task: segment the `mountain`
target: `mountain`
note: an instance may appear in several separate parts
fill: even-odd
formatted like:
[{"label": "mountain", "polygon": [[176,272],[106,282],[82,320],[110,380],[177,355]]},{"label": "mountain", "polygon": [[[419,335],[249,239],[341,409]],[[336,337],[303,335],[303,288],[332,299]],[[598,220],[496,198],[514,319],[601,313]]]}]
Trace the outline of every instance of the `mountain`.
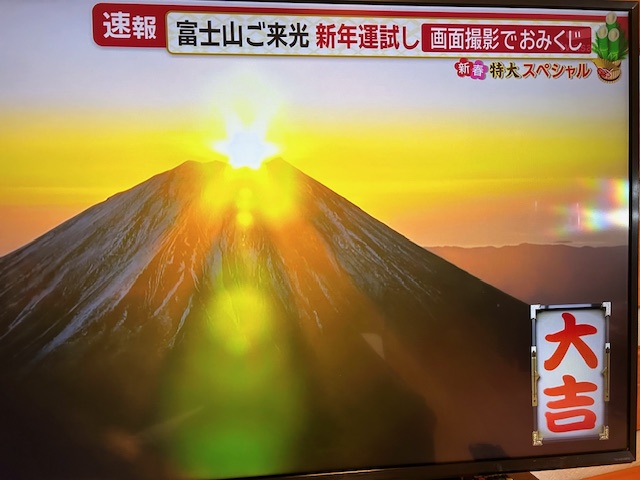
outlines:
[{"label": "mountain", "polygon": [[615,305],[626,300],[627,290],[627,278],[625,274],[629,266],[627,246],[605,246],[597,247],[585,246],[521,244],[516,246],[464,248],[460,247],[429,247],[430,251],[502,290],[527,303],[540,304],[594,303],[606,300],[613,301]]},{"label": "mountain", "polygon": [[11,392],[0,396],[0,442],[11,446],[0,455],[0,470],[12,472],[14,477],[227,477],[459,461],[492,457],[497,449],[511,456],[532,455],[529,356],[530,327],[528,306],[420,247],[282,160],[271,161],[259,170],[235,169],[221,163],[186,163],[96,205],[24,247],[0,259],[0,392]]},{"label": "mountain", "polygon": [[[465,248],[461,247],[430,247],[429,250],[488,283],[529,304],[555,305],[570,304],[588,304],[608,301],[612,303],[612,320],[609,325],[611,340],[615,345],[627,345],[629,332],[630,310],[637,308],[629,303],[628,277],[630,270],[628,246],[583,246],[522,244],[514,246]],[[616,374],[623,375],[625,371],[623,359]],[[620,382],[624,383],[624,378],[620,378]]]}]

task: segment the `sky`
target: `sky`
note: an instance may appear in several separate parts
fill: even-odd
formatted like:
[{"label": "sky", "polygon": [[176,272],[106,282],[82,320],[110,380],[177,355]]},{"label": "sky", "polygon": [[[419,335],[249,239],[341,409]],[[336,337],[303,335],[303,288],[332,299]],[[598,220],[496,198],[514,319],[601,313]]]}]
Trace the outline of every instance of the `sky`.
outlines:
[{"label": "sky", "polygon": [[90,206],[190,159],[203,162],[227,159],[212,146],[227,138],[229,118],[236,117],[248,124],[264,122],[267,139],[279,148],[278,155],[420,245],[500,245],[524,243],[625,244],[627,228],[618,211],[626,210],[628,88],[625,78],[614,84],[603,84],[593,72],[588,79],[473,80],[456,76],[453,59],[234,57],[172,55],[162,49],[107,48],[94,45],[91,33],[91,9],[94,3],[81,0],[12,2],[0,0],[0,255],[6,254]]}]

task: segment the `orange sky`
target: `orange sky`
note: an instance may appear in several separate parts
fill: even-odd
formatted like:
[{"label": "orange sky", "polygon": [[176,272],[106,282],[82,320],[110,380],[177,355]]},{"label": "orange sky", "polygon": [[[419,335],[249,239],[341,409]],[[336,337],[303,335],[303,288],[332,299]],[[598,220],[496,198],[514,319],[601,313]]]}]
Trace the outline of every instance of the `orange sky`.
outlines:
[{"label": "orange sky", "polygon": [[[519,128],[508,129],[498,119],[479,127],[460,130],[460,121],[440,117],[438,123],[420,120],[390,126],[378,121],[339,125],[318,121],[298,121],[292,126],[276,116],[267,137],[280,148],[280,156],[415,241],[427,245],[449,244],[471,238],[473,244],[492,244],[500,237],[498,229],[524,228],[523,232],[504,236],[506,243],[526,241],[531,228],[547,228],[543,209],[598,194],[587,190],[573,178],[583,168],[597,178],[622,177],[621,167],[611,170],[610,159],[625,157],[624,136],[610,146],[599,140],[591,122],[572,122],[587,133],[559,139],[557,124],[549,124],[535,130],[523,121]],[[226,137],[223,121],[210,119],[208,129],[181,130],[176,124],[148,120],[146,124],[99,117],[88,123],[73,115],[58,116],[54,124],[47,116],[33,113],[2,118],[0,138],[7,160],[3,161],[0,194],[0,217],[5,225],[12,225],[0,244],[6,250],[18,246],[85,208],[145,180],[154,174],[174,167],[186,160],[226,160],[210,148],[214,140]],[[505,217],[503,222],[492,220],[499,216]]]},{"label": "orange sky", "polygon": [[[267,139],[279,147],[281,157],[421,245],[494,245],[533,242],[625,243],[627,230],[610,225],[593,233],[566,228],[581,220],[565,213],[572,208],[609,212],[626,205],[606,196],[601,186],[627,178],[627,118],[628,100],[626,79],[607,86],[594,75],[586,79],[472,80],[455,76],[454,60],[235,57],[177,56],[158,49],[105,48],[94,45],[89,34],[90,3],[77,1],[64,12],[68,28],[62,36],[52,19],[61,12],[33,15],[33,6],[18,4],[0,22],[8,46],[0,51],[0,146],[0,256],[20,246],[75,213],[188,160],[225,160],[211,145],[226,138],[229,118],[233,114],[249,124],[258,120],[267,123]],[[30,39],[25,44],[17,27],[29,19]]]}]

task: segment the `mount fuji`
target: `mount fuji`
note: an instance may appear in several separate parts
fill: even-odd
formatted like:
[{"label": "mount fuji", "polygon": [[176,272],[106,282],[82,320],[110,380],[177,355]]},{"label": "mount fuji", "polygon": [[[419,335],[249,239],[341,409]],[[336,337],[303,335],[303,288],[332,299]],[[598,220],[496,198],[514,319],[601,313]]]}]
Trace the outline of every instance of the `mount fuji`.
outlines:
[{"label": "mount fuji", "polygon": [[531,455],[531,421],[529,361],[530,324],[528,306],[422,248],[282,160],[272,160],[256,171],[232,168],[226,164],[188,162],[94,206],[23,247],[0,258],[0,393],[1,443],[12,446],[0,454],[0,468],[21,477],[231,477],[338,470],[493,458],[497,449],[512,456]]}]

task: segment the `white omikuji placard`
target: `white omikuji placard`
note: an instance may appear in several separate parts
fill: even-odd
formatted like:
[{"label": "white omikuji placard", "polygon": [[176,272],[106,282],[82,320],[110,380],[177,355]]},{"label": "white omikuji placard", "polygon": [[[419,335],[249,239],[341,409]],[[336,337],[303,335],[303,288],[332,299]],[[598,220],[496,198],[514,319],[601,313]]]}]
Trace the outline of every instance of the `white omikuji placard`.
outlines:
[{"label": "white omikuji placard", "polygon": [[574,440],[584,438],[607,438],[606,404],[608,365],[607,321],[610,309],[610,302],[590,308],[583,306],[532,306],[532,316],[534,323],[534,349],[537,359],[537,391],[536,430],[540,441]]}]

